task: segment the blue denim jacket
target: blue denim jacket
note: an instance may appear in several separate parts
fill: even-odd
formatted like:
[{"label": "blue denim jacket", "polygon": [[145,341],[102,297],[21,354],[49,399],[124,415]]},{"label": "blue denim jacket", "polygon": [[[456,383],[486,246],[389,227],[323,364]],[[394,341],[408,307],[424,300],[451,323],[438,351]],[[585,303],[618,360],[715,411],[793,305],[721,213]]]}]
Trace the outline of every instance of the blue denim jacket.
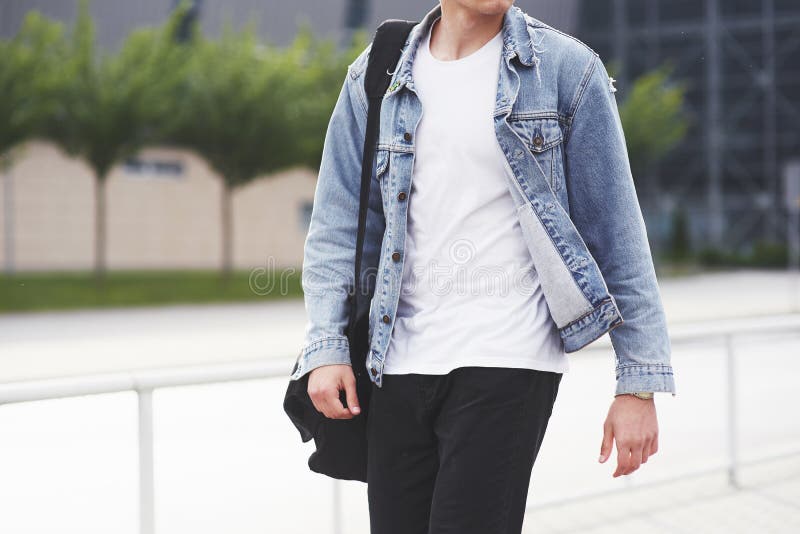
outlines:
[{"label": "blue denim jacket", "polygon": [[[647,391],[675,393],[670,342],[645,227],[633,181],[613,83],[597,53],[581,41],[547,25],[512,5],[503,17],[503,50],[493,118],[498,142],[515,176],[507,178],[522,231],[532,256],[545,298],[567,353],[574,352],[609,332],[616,358],[616,393]],[[350,65],[327,129],[304,255],[302,280],[308,317],[305,338],[292,379],[325,364],[350,364],[348,341],[344,333],[348,318],[347,293],[352,287],[361,165],[368,104],[363,85],[370,43]],[[411,73],[416,48],[433,20],[442,14],[439,3],[411,30],[383,101],[367,223],[361,284],[363,305],[369,307],[370,348],[366,363],[370,378],[380,388],[385,357],[398,304],[402,276],[408,200],[415,148],[415,129],[423,113]]]}]

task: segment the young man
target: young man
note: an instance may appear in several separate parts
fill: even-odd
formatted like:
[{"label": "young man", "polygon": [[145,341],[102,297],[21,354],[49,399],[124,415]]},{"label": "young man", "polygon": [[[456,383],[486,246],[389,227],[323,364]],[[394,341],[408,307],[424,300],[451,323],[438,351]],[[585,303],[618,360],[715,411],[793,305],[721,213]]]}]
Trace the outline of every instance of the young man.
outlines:
[{"label": "young man", "polygon": [[[616,393],[603,426],[600,463],[610,456],[614,440],[618,451],[615,477],[633,472],[658,450],[658,426],[652,392],[675,392],[666,323],[615,100],[613,83],[598,55],[584,43],[525,14],[510,0],[443,0],[412,29],[384,98],[364,251],[364,283],[369,301],[370,347],[366,365],[373,384],[368,422],[368,499],[373,534],[474,533],[520,533],[531,474],[570,354],[608,332],[616,354]],[[308,392],[316,408],[329,418],[351,418],[360,414],[344,329],[348,318],[346,295],[351,285],[367,105],[363,85],[369,45],[350,66],[327,132],[304,259],[303,282],[309,321],[294,380],[309,372]],[[346,392],[347,408],[339,400],[340,389]]]}]

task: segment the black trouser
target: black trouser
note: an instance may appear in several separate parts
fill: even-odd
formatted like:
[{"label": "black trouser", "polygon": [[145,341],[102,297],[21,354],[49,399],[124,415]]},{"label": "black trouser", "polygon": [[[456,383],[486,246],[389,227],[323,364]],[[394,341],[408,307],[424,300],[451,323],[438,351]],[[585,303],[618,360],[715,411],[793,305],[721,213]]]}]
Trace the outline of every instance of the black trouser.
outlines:
[{"label": "black trouser", "polygon": [[546,430],[561,379],[562,373],[503,367],[460,367],[445,375],[410,374],[384,375],[382,388],[373,384],[367,423],[369,442],[367,479],[371,534],[520,534],[532,469]]}]

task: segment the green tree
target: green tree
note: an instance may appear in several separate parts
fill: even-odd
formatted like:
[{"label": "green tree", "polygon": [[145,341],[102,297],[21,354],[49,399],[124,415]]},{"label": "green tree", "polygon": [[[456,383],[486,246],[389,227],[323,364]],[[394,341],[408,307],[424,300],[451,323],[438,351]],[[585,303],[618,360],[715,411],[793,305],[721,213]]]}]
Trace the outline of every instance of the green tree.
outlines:
[{"label": "green tree", "polygon": [[630,94],[620,105],[620,116],[624,126],[631,165],[635,176],[652,164],[660,160],[685,137],[690,124],[688,117],[684,111],[686,86],[684,82],[670,82],[669,78],[674,69],[673,63],[667,62],[659,67],[637,78],[633,83]]},{"label": "green tree", "polygon": [[64,80],[63,71],[59,68],[65,60],[64,46],[64,29],[61,24],[51,21],[34,11],[27,15],[21,28],[13,39],[0,42],[0,168],[7,168],[10,163],[12,149],[35,135],[46,117],[54,112]]},{"label": "green tree", "polygon": [[3,225],[5,249],[4,260],[6,272],[14,272],[14,247],[13,215],[14,192],[11,171],[13,157],[23,142],[35,136],[42,123],[56,106],[60,88],[65,80],[60,66],[64,61],[64,26],[44,18],[37,12],[29,12],[17,34],[12,40],[0,40],[0,184],[3,190],[5,220]]},{"label": "green tree", "polygon": [[106,184],[108,175],[115,164],[136,153],[142,146],[157,139],[170,112],[168,98],[174,85],[179,84],[188,53],[186,48],[175,43],[174,32],[181,13],[179,8],[162,27],[138,29],[129,34],[118,53],[96,49],[94,24],[89,14],[87,0],[82,0],[78,16],[67,44],[68,58],[62,68],[70,80],[59,99],[60,107],[50,117],[42,133],[71,154],[84,159],[94,171],[95,193],[95,273],[101,279],[106,269]]},{"label": "green tree", "polygon": [[339,54],[331,43],[315,39],[310,28],[303,24],[293,42],[285,48],[259,42],[252,24],[239,33],[226,26],[220,39],[210,41],[196,28],[192,33],[191,44],[193,51],[185,82],[173,96],[177,119],[169,135],[173,143],[193,150],[202,156],[222,178],[223,186],[221,205],[222,272],[227,280],[232,269],[233,249],[232,195],[234,190],[260,176],[297,165],[319,163],[326,121],[332,111],[351,51]]},{"label": "green tree", "polygon": [[347,72],[347,67],[369,43],[369,34],[363,29],[354,32],[348,47],[342,50],[337,49],[332,41],[314,39],[310,28],[302,26],[295,41],[283,57],[292,65],[305,65],[305,68],[293,70],[293,76],[298,78],[297,86],[299,90],[290,101],[290,116],[293,135],[298,152],[298,162],[314,169],[319,169],[326,130],[341,87]]}]

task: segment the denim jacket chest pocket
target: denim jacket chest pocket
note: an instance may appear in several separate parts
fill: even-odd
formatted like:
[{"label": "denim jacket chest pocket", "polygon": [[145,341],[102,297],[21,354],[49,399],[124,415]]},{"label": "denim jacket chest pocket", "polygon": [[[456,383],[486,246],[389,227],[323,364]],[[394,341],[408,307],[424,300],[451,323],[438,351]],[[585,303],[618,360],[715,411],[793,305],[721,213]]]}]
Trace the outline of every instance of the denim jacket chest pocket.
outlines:
[{"label": "denim jacket chest pocket", "polygon": [[512,113],[508,119],[508,124],[524,142],[533,155],[539,173],[543,176],[554,192],[559,192],[564,182],[563,145],[563,134],[557,118],[551,117],[533,117],[525,113]]}]

